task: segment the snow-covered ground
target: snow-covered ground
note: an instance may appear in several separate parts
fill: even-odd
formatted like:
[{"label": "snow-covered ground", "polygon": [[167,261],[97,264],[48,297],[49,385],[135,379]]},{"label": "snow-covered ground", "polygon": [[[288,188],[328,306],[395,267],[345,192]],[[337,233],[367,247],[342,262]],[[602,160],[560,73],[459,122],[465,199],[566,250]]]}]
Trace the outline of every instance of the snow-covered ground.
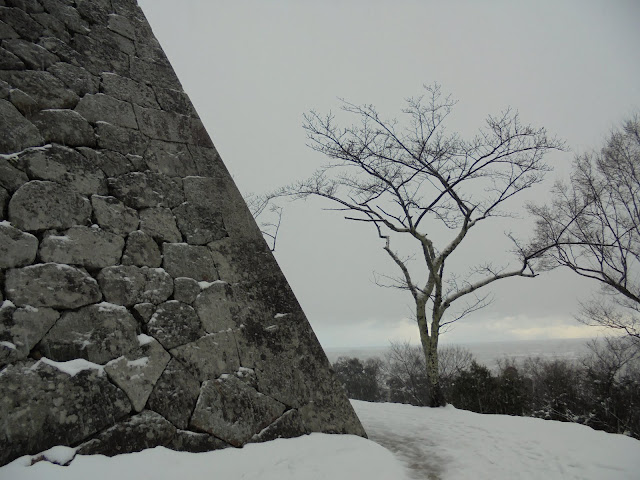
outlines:
[{"label": "snow-covered ground", "polygon": [[[29,466],[32,457],[23,457],[0,469],[0,480],[174,480],[178,478],[192,479],[259,480],[402,480],[407,478],[452,480],[457,479],[491,480],[540,479],[550,480],[561,479],[635,479],[640,478],[640,442],[620,435],[611,435],[578,425],[526,418],[477,414],[449,407],[434,409],[395,404],[381,404],[353,401],[354,406],[371,439],[365,440],[357,437],[314,434],[296,439],[285,439],[233,449],[197,454],[175,452],[160,447],[137,453],[108,458],[103,456],[77,456],[68,468],[42,461]],[[74,452],[66,447],[55,447],[48,456],[64,462]]]}]

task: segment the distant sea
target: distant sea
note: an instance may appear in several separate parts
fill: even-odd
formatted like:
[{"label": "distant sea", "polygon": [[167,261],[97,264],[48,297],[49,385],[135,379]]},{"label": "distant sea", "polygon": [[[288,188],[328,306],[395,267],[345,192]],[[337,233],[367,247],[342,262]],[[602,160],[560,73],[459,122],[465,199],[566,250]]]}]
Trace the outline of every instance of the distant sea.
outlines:
[{"label": "distant sea", "polygon": [[[580,339],[561,339],[527,340],[466,343],[452,344],[441,344],[441,346],[451,346],[456,345],[468,349],[473,355],[476,361],[492,369],[497,368],[497,361],[505,358],[514,359],[518,361],[530,357],[542,357],[548,359],[556,359],[577,360],[589,352],[586,345],[591,339],[584,338]],[[326,348],[325,351],[330,362],[334,363],[339,357],[354,357],[364,360],[375,357],[383,358],[389,349],[387,345],[377,347],[337,348]]]}]

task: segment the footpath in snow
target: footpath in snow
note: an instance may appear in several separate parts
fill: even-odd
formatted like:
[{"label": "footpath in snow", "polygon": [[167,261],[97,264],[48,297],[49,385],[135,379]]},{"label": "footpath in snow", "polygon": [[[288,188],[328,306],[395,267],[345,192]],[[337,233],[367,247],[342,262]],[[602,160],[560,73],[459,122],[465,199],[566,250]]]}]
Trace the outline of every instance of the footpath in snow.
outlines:
[{"label": "footpath in snow", "polygon": [[436,409],[389,403],[385,404],[351,401],[370,438],[391,451],[409,468],[409,478],[451,480],[513,480],[518,479],[575,480],[640,480],[640,441],[620,435],[610,434],[581,425],[530,418],[499,415],[484,415],[457,409],[451,406]]},{"label": "footpath in snow", "polygon": [[[640,441],[622,436],[596,431],[584,426],[529,418],[478,414],[449,407],[434,409],[404,405],[351,401],[371,440],[366,440],[355,436],[314,434],[294,439],[284,439],[232,449],[203,453],[176,452],[160,447],[133,454],[125,454],[110,458],[102,456],[76,456],[69,467],[65,467],[42,461],[30,466],[32,459],[26,455],[0,469],[0,480],[218,480],[385,480],[426,479],[449,480],[515,480],[519,479],[570,480],[638,480],[640,476]],[[47,456],[63,463],[73,456],[73,448],[55,446]]]}]

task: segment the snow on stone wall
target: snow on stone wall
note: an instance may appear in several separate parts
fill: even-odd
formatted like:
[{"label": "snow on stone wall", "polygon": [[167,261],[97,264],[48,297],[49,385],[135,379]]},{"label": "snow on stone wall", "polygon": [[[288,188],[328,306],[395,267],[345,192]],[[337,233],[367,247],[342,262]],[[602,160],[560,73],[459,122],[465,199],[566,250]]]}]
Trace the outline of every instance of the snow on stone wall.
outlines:
[{"label": "snow on stone wall", "polygon": [[79,453],[118,454],[160,445],[179,450],[202,451],[316,431],[365,435],[362,427],[330,371],[329,364],[297,302],[143,14],[133,0],[0,0],[0,369],[0,464],[57,445],[77,446]]}]

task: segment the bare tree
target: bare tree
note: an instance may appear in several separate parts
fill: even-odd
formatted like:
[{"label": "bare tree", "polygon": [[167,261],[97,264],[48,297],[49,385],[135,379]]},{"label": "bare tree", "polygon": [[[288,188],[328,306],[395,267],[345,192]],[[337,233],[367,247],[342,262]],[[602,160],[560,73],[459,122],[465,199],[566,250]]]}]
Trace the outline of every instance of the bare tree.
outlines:
[{"label": "bare tree", "polygon": [[[542,158],[549,150],[562,148],[561,142],[547,136],[545,129],[522,124],[517,113],[507,110],[496,116],[490,116],[477,136],[469,140],[446,132],[444,124],[455,103],[450,96],[443,96],[438,85],[425,86],[426,92],[423,96],[407,99],[404,114],[407,122],[403,128],[397,120],[384,120],[372,105],[358,106],[342,100],[342,110],[358,118],[359,124],[344,128],[339,126],[331,113],[325,116],[313,111],[303,117],[311,148],[324,154],[331,159],[310,178],[280,190],[277,194],[303,198],[316,195],[336,203],[336,210],[346,212],[345,219],[370,224],[383,242],[383,248],[402,274],[394,280],[394,286],[407,290],[412,295],[430,384],[428,405],[443,405],[439,382],[437,345],[441,328],[487,304],[488,295],[478,296],[479,290],[495,281],[516,276],[535,276],[530,263],[535,254],[527,254],[516,246],[518,266],[511,269],[478,259],[478,263],[462,278],[452,275],[445,266],[447,260],[474,227],[489,219],[508,215],[501,207],[516,195],[541,181],[549,169]],[[412,239],[424,263],[417,273],[391,244],[397,234]],[[450,306],[465,299],[457,314],[445,316]],[[444,228],[447,239],[439,245],[435,236]]]},{"label": "bare tree", "polygon": [[544,265],[548,268],[564,266],[581,276],[600,282],[603,288],[604,297],[584,305],[578,319],[588,324],[600,325],[622,331],[640,343],[640,117],[636,116],[610,135],[601,151],[584,154],[576,158],[569,186],[559,182],[555,187],[551,206],[529,206],[530,211],[537,217],[536,237],[531,249],[538,251],[546,249]]},{"label": "bare tree", "polygon": [[275,251],[278,235],[282,220],[283,208],[273,202],[273,196],[268,194],[260,195],[249,194],[245,199],[247,205],[271,251]]}]

